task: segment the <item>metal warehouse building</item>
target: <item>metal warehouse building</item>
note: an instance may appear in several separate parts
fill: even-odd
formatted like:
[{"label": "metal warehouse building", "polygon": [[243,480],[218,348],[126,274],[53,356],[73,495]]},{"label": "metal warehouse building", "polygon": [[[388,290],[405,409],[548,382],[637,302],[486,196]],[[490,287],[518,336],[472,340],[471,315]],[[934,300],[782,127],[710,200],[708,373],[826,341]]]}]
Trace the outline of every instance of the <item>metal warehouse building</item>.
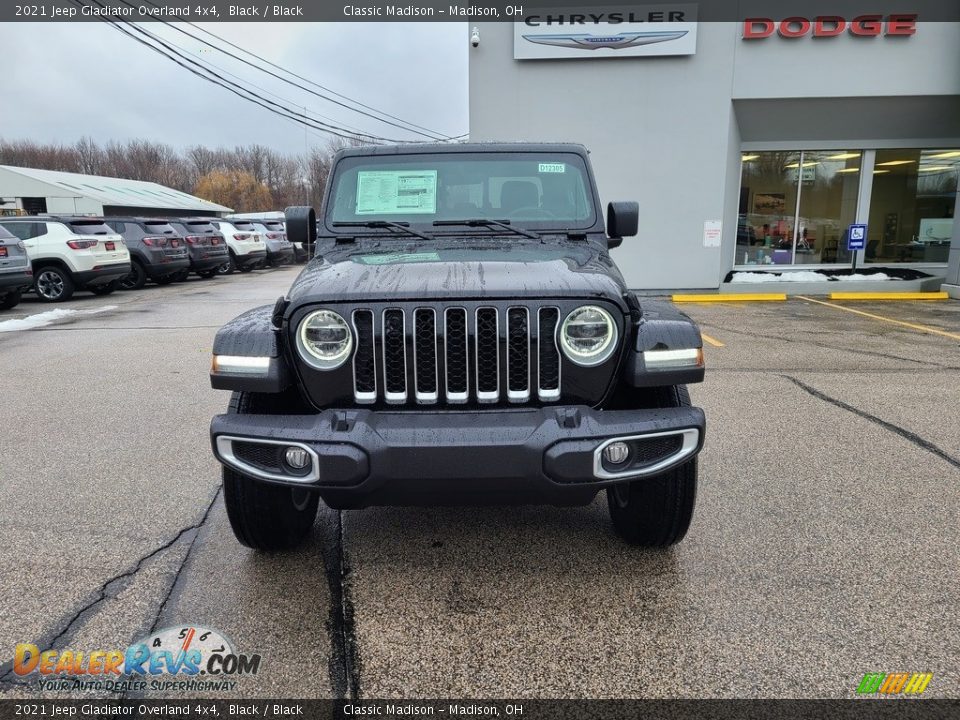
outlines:
[{"label": "metal warehouse building", "polygon": [[0,214],[25,214],[144,215],[172,217],[180,215],[219,216],[229,213],[231,209],[155,183],[72,173],[0,165]]},{"label": "metal warehouse building", "polygon": [[530,140],[582,142],[591,152],[603,201],[636,199],[641,204],[640,233],[612,252],[632,288],[722,288],[731,271],[849,269],[852,259],[846,243],[854,223],[868,226],[857,266],[920,270],[954,285],[960,284],[960,231],[956,196],[960,171],[960,22],[925,21],[913,15],[854,17],[762,17],[736,21],[696,22],[697,5],[653,5],[575,14],[568,10],[530,11],[519,23],[477,23],[477,44],[470,51],[470,132],[472,140]]}]

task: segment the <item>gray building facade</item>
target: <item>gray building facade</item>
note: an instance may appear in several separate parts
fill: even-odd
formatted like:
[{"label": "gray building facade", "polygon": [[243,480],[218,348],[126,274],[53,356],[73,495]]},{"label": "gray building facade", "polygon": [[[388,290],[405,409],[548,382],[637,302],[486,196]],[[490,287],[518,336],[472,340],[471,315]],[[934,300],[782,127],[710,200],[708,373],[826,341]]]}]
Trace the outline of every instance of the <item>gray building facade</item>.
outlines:
[{"label": "gray building facade", "polygon": [[[852,223],[867,224],[867,237],[857,259],[860,267],[910,267],[943,277],[960,255],[956,181],[960,172],[960,23],[915,21],[885,17],[875,23],[839,19],[762,19],[749,26],[743,22],[687,22],[684,39],[665,39],[674,22],[615,23],[528,14],[521,23],[477,23],[478,44],[470,50],[470,140],[575,141],[590,149],[603,200],[639,200],[640,233],[612,252],[632,288],[718,289],[732,270],[782,270],[850,267],[847,232]],[[631,42],[640,54],[624,56]],[[670,42],[685,43],[673,54]],[[591,41],[602,47],[577,47]]]}]

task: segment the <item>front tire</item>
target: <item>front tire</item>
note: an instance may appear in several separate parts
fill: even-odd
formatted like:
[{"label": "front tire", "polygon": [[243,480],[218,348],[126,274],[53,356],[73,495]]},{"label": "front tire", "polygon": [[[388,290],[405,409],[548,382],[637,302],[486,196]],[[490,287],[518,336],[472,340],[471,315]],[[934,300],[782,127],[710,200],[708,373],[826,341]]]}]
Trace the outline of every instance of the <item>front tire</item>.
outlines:
[{"label": "front tire", "polygon": [[11,309],[20,303],[22,295],[21,290],[15,290],[0,298],[0,310],[6,310]]},{"label": "front tire", "polygon": [[[619,484],[607,489],[608,508],[615,531],[622,539],[631,544],[646,547],[664,547],[672,545],[683,539],[690,525],[695,504],[698,471],[696,457],[686,463],[656,476]],[[691,403],[687,388],[683,385],[655,389],[654,407],[688,407]]]},{"label": "front tire", "polygon": [[121,280],[120,287],[125,290],[139,290],[143,288],[147,281],[147,275],[145,270],[139,261],[134,260],[131,264],[131,272]]},{"label": "front tire", "polygon": [[117,279],[104,284],[87,287],[94,295],[103,296],[111,294],[120,286],[120,282]]},{"label": "front tire", "polygon": [[75,286],[69,272],[57,266],[45,266],[35,272],[34,290],[40,299],[45,302],[61,302],[69,300],[74,292]]},{"label": "front tire", "polygon": [[[223,473],[223,486],[226,509],[234,533],[239,542],[248,547],[263,551],[274,551],[290,549],[300,544],[312,529],[318,509],[319,495],[311,489],[274,485],[255,480],[225,467]],[[234,392],[228,407],[228,414],[249,414],[258,412],[257,407],[260,396],[252,393]]]},{"label": "front tire", "polygon": [[219,274],[228,275],[233,274],[237,269],[234,251],[230,250],[229,253],[228,260],[217,268]]}]

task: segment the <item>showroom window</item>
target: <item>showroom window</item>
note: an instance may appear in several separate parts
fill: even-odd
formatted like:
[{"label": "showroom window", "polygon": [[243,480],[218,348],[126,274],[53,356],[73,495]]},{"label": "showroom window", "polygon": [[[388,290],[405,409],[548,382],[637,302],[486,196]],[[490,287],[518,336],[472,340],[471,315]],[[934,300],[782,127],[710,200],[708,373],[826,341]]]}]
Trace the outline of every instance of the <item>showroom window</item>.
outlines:
[{"label": "showroom window", "polygon": [[907,149],[806,151],[752,151],[743,153],[735,265],[807,265],[851,262],[846,246],[846,228],[857,220],[862,165],[871,172],[866,261],[877,263],[947,263],[960,170],[960,149],[940,149]]},{"label": "showroom window", "polygon": [[947,263],[953,228],[953,219],[960,167],[960,149],[921,150],[917,149],[876,150],[867,234],[866,261],[878,263],[907,262]]},{"label": "showroom window", "polygon": [[811,264],[846,262],[849,258],[845,250],[844,231],[856,218],[862,151],[777,151],[747,152],[742,155],[741,187],[735,265],[766,265]]}]

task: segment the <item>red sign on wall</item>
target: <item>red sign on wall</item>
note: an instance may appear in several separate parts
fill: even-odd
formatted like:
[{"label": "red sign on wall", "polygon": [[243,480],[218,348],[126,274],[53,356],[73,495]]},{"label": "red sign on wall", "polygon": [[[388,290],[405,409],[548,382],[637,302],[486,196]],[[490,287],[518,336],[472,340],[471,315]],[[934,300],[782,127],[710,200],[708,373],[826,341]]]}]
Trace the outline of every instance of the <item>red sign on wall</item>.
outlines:
[{"label": "red sign on wall", "polygon": [[810,35],[816,38],[834,37],[847,33],[854,36],[864,37],[889,36],[910,36],[916,33],[917,14],[892,14],[887,16],[877,15],[861,15],[850,20],[837,16],[818,16],[812,19],[795,16],[778,21],[768,18],[745,18],[742,37],[749,40],[767,38],[775,33],[784,38],[798,38]]}]

